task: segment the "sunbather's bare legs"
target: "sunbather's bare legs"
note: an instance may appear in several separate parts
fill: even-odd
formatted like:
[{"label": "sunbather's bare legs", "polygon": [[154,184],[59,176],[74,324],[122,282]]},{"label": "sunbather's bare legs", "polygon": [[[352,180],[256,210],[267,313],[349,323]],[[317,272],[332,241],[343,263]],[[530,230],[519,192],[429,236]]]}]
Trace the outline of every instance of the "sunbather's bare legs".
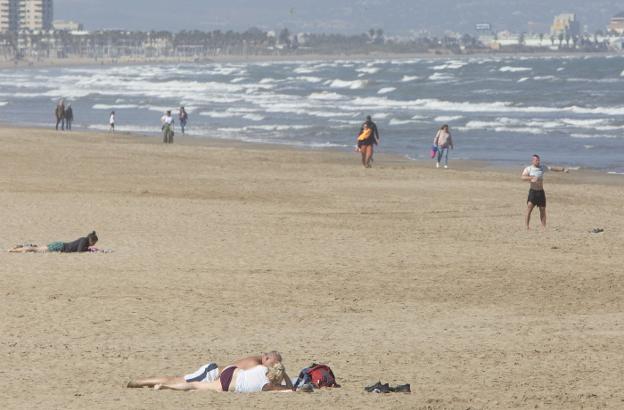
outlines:
[{"label": "sunbather's bare legs", "polygon": [[18,246],[11,249],[7,252],[16,253],[41,253],[48,252],[48,247],[46,246],[40,246],[34,245],[36,246]]},{"label": "sunbather's bare legs", "polygon": [[156,377],[134,380],[130,381],[127,385],[128,388],[138,388],[149,387],[151,388],[157,385],[167,384],[171,384],[186,383],[184,377],[180,376],[165,376],[163,377]]},{"label": "sunbather's bare legs", "polygon": [[[199,390],[210,391],[223,391],[222,388],[221,382],[218,378],[217,380],[210,382],[183,382],[179,383],[159,384],[155,385],[154,389],[158,390],[162,390],[167,389],[181,391]],[[231,384],[232,387],[235,384]]]}]

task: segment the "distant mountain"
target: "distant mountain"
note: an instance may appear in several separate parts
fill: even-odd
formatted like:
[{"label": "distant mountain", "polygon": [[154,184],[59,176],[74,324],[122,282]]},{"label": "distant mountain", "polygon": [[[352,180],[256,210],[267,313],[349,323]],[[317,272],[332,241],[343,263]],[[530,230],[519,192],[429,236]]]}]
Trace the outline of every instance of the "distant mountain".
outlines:
[{"label": "distant mountain", "polygon": [[496,30],[529,31],[529,22],[535,31],[547,31],[554,15],[566,12],[576,13],[582,24],[587,25],[590,31],[605,29],[610,17],[624,10],[624,2],[612,0],[381,0],[318,0],[312,1],[294,0],[76,0],[55,0],[55,18],[77,20],[84,23],[88,29],[113,28],[125,28],[133,30],[167,30],[176,31],[186,29],[241,31],[253,26],[263,29],[280,29],[287,26],[291,31],[362,33],[372,27],[379,28],[390,34],[403,34],[425,30],[438,34],[445,31],[472,32],[476,23],[491,23]]}]

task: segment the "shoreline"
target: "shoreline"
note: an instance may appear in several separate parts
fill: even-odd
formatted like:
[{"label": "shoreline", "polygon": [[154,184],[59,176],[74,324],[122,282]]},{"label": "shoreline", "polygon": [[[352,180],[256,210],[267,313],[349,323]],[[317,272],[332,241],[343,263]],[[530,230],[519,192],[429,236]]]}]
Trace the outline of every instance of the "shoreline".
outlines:
[{"label": "shoreline", "polygon": [[164,65],[227,63],[255,63],[278,62],[313,61],[371,60],[384,59],[390,60],[427,59],[455,59],[478,58],[509,58],[513,57],[522,58],[569,58],[576,57],[580,58],[593,57],[624,57],[624,53],[610,52],[597,52],[593,53],[583,52],[574,53],[546,51],[542,53],[511,53],[507,52],[491,53],[458,54],[418,53],[361,53],[329,55],[325,54],[277,55],[227,55],[197,58],[191,57],[127,58],[117,58],[99,59],[75,57],[63,59],[49,59],[37,61],[22,61],[18,63],[7,60],[0,60],[0,69],[23,68],[31,68],[35,69],[50,68],[108,66]]},{"label": "shoreline", "polygon": [[[355,168],[360,168],[359,155],[348,148],[303,146],[292,144],[281,144],[244,141],[235,139],[215,138],[200,135],[176,134],[174,145],[208,147],[213,147],[227,149],[237,149],[301,153],[312,152],[325,152],[334,157],[338,156],[343,158],[346,162],[353,161]],[[76,128],[72,131],[57,131],[51,128],[20,124],[0,123],[5,130],[42,131],[69,137],[82,134],[96,137],[126,137],[128,142],[152,145],[162,145],[162,135],[156,131],[152,134],[118,130],[113,134],[103,131],[80,128]],[[559,181],[565,184],[586,183],[610,186],[624,184],[624,175],[610,173],[605,170],[590,168],[579,168],[564,172],[549,171],[549,176],[556,175],[569,176]],[[476,171],[482,169],[492,172],[508,175],[520,174],[523,168],[514,163],[490,162],[486,160],[452,159],[452,171]],[[375,157],[379,165],[388,164],[420,168],[433,168],[433,160],[409,158],[405,155],[391,152],[382,152],[375,151]],[[529,165],[530,160],[528,158],[524,167]]]}]

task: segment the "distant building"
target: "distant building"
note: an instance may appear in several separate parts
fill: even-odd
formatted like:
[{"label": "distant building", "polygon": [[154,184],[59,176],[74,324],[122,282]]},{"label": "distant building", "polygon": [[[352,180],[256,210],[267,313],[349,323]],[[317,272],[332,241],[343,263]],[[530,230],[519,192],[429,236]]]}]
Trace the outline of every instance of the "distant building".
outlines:
[{"label": "distant building", "polygon": [[29,30],[33,31],[48,30],[52,29],[53,5],[53,0],[0,0],[0,32],[15,32],[21,30]]},{"label": "distant building", "polygon": [[52,29],[53,13],[53,0],[20,0],[18,3],[19,24],[18,29],[35,31],[40,30],[48,30]]},{"label": "distant building", "polygon": [[608,31],[614,32],[621,35],[624,34],[624,12],[622,12],[611,18],[610,22],[608,26]]},{"label": "distant building", "polygon": [[64,31],[83,31],[84,27],[81,23],[73,21],[55,20],[53,22],[53,27],[55,30]]},{"label": "distant building", "polygon": [[568,34],[571,36],[576,36],[581,34],[581,27],[580,22],[576,19],[576,15],[572,13],[568,13],[564,14],[561,14],[555,17],[553,24],[551,27],[551,34],[556,36],[561,34],[565,35]]},{"label": "distant building", "polygon": [[12,32],[17,30],[18,26],[18,0],[0,0],[0,32]]}]

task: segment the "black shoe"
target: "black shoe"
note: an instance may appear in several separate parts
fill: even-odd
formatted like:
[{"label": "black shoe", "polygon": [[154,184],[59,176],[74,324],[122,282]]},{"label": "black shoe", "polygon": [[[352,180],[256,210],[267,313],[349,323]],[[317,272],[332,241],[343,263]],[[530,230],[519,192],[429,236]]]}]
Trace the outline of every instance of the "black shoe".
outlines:
[{"label": "black shoe", "polygon": [[410,384],[405,384],[403,385],[398,385],[395,387],[390,388],[390,391],[395,392],[411,393],[411,391]]}]

